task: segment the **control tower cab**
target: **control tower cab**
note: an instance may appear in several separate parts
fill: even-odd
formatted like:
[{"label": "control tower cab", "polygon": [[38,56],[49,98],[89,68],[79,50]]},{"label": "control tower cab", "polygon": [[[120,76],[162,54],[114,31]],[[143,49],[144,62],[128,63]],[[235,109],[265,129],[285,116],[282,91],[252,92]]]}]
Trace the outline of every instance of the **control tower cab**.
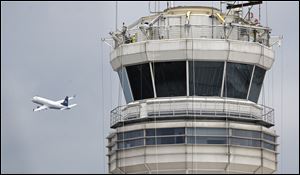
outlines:
[{"label": "control tower cab", "polygon": [[258,21],[252,19],[251,14],[245,19],[240,15],[238,9],[234,8],[227,13],[223,13],[218,9],[210,7],[192,6],[194,7],[179,7],[169,8],[157,14],[141,18],[129,26],[125,26],[117,32],[110,33],[114,41],[114,48],[111,53],[111,67],[118,73],[127,104],[116,108],[111,111],[111,121],[110,126],[113,130],[108,137],[108,150],[109,173],[185,173],[189,174],[200,173],[274,173],[277,168],[277,136],[273,130],[274,122],[274,109],[258,104],[261,89],[266,72],[270,69],[274,61],[274,52],[269,45],[270,28],[261,26]]}]

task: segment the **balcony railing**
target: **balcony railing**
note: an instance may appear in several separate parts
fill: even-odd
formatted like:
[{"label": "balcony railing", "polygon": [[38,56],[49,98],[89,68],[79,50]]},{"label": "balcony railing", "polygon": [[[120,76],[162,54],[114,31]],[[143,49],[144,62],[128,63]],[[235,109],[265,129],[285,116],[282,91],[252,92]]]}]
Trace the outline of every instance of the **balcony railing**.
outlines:
[{"label": "balcony railing", "polygon": [[264,123],[268,126],[273,126],[275,121],[274,120],[274,109],[266,106],[260,105],[250,102],[242,102],[235,100],[202,100],[189,98],[187,99],[179,99],[151,100],[144,102],[136,102],[132,104],[117,107],[111,111],[111,122],[110,120],[111,127],[114,127],[117,123],[130,121],[137,120],[145,118],[157,118],[155,119],[164,118],[188,117],[203,118],[229,118],[233,119],[246,120],[259,121]]},{"label": "balcony railing", "polygon": [[[257,42],[267,46],[269,46],[269,33],[270,29],[268,28],[247,25],[232,24],[228,25],[182,25],[160,26],[154,26],[146,30],[142,28],[135,28],[127,30],[128,38],[134,35],[136,36],[135,42],[139,42],[149,40],[175,39],[188,38],[196,38],[219,39],[227,39],[244,41],[253,42]],[[128,44],[132,41],[122,38],[120,43],[115,43],[115,48],[122,44]]]}]

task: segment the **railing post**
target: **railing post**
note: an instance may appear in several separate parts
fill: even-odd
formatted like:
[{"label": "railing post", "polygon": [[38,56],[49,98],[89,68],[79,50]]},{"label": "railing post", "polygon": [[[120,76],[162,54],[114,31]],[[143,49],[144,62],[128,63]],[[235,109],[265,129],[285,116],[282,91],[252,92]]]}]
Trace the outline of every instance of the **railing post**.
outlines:
[{"label": "railing post", "polygon": [[172,103],[171,107],[173,111],[173,118],[175,116],[174,107],[174,101],[172,99],[172,101],[171,105]]},{"label": "railing post", "polygon": [[217,116],[216,113],[217,106],[216,108],[217,104],[216,106],[217,102],[213,102],[215,103],[215,108],[214,113],[215,111],[215,118]]},{"label": "railing post", "polygon": [[186,105],[185,109],[186,111],[186,115],[188,115],[189,108],[188,110],[189,106],[189,102],[190,103],[189,97],[186,101],[185,105]]},{"label": "railing post", "polygon": [[237,105],[238,109],[239,118],[241,118],[241,115],[240,112],[241,114],[240,109],[240,103],[238,101]]},{"label": "railing post", "polygon": [[273,124],[275,124],[275,115],[274,108],[272,112],[273,114],[272,113]]}]

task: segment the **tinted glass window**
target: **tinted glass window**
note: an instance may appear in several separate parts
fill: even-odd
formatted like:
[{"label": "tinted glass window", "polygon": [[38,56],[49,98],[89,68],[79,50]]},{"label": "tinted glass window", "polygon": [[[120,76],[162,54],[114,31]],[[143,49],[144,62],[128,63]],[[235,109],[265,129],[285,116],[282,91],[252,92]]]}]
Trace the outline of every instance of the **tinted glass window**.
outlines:
[{"label": "tinted glass window", "polygon": [[144,136],[144,130],[138,130],[134,131],[131,131],[122,133],[118,133],[118,140],[129,139],[133,138],[142,137]]},{"label": "tinted glass window", "polygon": [[236,129],[232,129],[232,135],[235,136],[244,137],[257,138],[261,138],[261,136],[259,131],[252,131],[244,130]]},{"label": "tinted glass window", "polygon": [[195,135],[204,135],[202,136],[209,135],[227,135],[226,129],[224,128],[187,128],[187,134],[190,135],[194,136]]},{"label": "tinted glass window", "polygon": [[149,98],[153,98],[154,96],[152,83],[150,70],[149,65],[148,63],[145,64],[129,66],[126,67],[127,72],[131,88],[134,99],[135,100],[137,100]]},{"label": "tinted glass window", "polygon": [[245,139],[235,138],[231,138],[230,140],[230,144],[237,145],[246,146],[259,147],[261,146],[261,142],[259,140]]},{"label": "tinted glass window", "polygon": [[192,137],[194,136],[188,136],[187,139],[187,143],[192,144],[227,144],[227,138],[225,137],[208,137],[196,136]]},{"label": "tinted glass window", "polygon": [[256,66],[255,69],[253,76],[252,83],[249,95],[249,100],[254,102],[257,103],[261,89],[263,82],[266,70],[265,70],[261,68]]},{"label": "tinted glass window", "polygon": [[190,61],[189,64],[189,94],[191,95],[206,96],[220,96],[221,92],[222,80],[224,66],[224,62],[217,62],[195,61]]},{"label": "tinted glass window", "polygon": [[185,134],[185,128],[161,128],[157,129],[147,129],[146,132],[146,136],[155,136],[155,132],[157,136],[170,135],[181,135]]},{"label": "tinted glass window", "polygon": [[147,129],[146,132],[146,136],[155,136],[155,132],[156,133],[158,129],[154,130],[156,129]]},{"label": "tinted glass window", "polygon": [[186,96],[186,62],[184,61],[181,61],[177,62],[164,62],[154,63],[153,65],[153,69],[155,82],[157,97],[161,97],[182,96]]},{"label": "tinted glass window", "polygon": [[275,145],[269,143],[263,142],[263,147],[268,149],[276,151],[275,150]]},{"label": "tinted glass window", "polygon": [[132,93],[131,93],[128,79],[127,75],[126,70],[125,68],[122,68],[117,71],[119,76],[120,82],[122,86],[123,91],[126,102],[128,103],[133,101]]},{"label": "tinted glass window", "polygon": [[135,139],[137,140],[132,140],[121,142],[118,143],[118,148],[120,149],[134,147],[144,145],[144,139]]},{"label": "tinted glass window", "polygon": [[226,74],[224,88],[223,96],[226,97],[238,98],[245,99],[247,98],[247,95],[251,77],[253,66],[253,65],[242,64],[234,63],[227,63]]},{"label": "tinted glass window", "polygon": [[163,144],[178,144],[185,143],[185,137],[183,136],[179,136],[177,137],[161,137],[147,138],[146,140],[146,144],[148,145]]},{"label": "tinted glass window", "polygon": [[265,133],[263,133],[263,138],[266,140],[273,142],[275,142],[275,136],[270,135]]}]

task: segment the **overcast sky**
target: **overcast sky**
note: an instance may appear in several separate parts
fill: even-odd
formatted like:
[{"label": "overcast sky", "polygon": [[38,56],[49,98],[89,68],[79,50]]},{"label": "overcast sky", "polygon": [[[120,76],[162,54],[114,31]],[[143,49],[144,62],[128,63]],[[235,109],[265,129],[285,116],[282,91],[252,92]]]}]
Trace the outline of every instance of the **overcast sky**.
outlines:
[{"label": "overcast sky", "polygon": [[[115,30],[115,2],[1,2],[1,173],[107,173],[107,161],[105,155],[107,151],[104,147],[109,130],[109,111],[124,101],[118,80],[117,74],[113,72],[109,64],[109,47],[101,42],[101,37],[108,37],[108,32]],[[267,74],[263,92],[265,104],[275,109],[276,124],[275,128],[280,136],[279,141],[279,173],[299,173],[299,25],[299,2],[268,2],[268,20],[265,19],[266,13],[266,2],[262,7],[262,23],[271,26],[273,35],[283,35],[284,39],[281,48],[276,48],[276,61],[271,70]],[[78,95],[72,102],[79,104],[71,110],[65,111],[50,110],[33,113],[32,109],[36,106],[30,100],[35,94],[55,100],[63,99],[67,95]],[[120,28],[123,21],[128,25],[140,17],[148,15],[148,2],[119,2],[118,23]],[[211,2],[176,2],[176,5],[211,5]],[[218,2],[213,2],[214,7],[219,7]],[[165,7],[165,2],[160,4]]]}]

